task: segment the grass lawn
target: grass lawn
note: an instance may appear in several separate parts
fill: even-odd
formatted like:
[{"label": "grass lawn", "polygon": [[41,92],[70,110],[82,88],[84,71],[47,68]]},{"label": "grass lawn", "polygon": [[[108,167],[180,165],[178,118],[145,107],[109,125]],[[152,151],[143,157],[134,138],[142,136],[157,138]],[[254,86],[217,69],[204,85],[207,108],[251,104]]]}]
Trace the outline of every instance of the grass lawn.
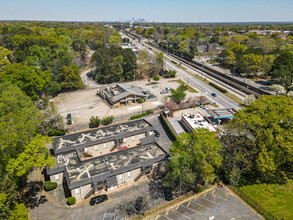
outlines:
[{"label": "grass lawn", "polygon": [[248,195],[252,199],[260,205],[265,209],[276,217],[280,219],[293,219],[293,180],[289,180],[286,185],[270,184],[269,185],[265,184],[259,184],[248,186],[241,187],[240,189]]}]

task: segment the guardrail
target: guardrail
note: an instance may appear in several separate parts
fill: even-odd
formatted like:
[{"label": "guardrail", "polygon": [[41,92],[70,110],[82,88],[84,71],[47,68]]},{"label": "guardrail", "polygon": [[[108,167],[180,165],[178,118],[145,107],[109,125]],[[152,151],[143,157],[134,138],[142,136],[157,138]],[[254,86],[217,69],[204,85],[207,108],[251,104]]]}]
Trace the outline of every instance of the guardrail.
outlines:
[{"label": "guardrail", "polygon": [[247,195],[247,194],[242,191],[237,187],[231,185],[227,186],[231,189],[240,197],[246,202],[260,214],[266,219],[269,220],[278,220],[278,218],[277,218],[267,211],[261,206]]}]

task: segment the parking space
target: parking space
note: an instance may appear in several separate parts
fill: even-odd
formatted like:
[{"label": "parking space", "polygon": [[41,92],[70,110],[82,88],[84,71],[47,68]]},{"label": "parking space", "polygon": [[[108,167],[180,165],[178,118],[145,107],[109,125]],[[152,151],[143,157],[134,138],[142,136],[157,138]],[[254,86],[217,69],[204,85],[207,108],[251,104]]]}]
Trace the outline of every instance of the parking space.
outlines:
[{"label": "parking space", "polygon": [[183,203],[174,208],[167,210],[160,215],[156,216],[155,220],[190,220],[196,219],[203,220],[208,220],[227,219],[231,220],[240,219],[262,219],[225,187],[219,187],[200,195],[193,199]]}]

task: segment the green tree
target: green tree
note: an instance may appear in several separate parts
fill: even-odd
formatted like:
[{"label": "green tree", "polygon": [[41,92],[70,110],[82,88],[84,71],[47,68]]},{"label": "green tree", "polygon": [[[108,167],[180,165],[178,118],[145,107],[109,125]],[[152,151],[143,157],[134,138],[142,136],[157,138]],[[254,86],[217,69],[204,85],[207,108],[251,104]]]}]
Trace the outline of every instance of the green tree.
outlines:
[{"label": "green tree", "polygon": [[254,76],[262,70],[262,66],[261,68],[262,62],[262,56],[260,55],[251,54],[247,54],[242,56],[239,62],[240,71],[247,74]]},{"label": "green tree", "polygon": [[80,75],[80,71],[78,67],[74,64],[69,65],[71,66],[65,66],[63,67],[63,71],[61,77],[61,81],[62,81],[60,85],[63,90],[69,90],[83,88],[84,86],[81,79]]},{"label": "green tree", "polygon": [[0,68],[1,68],[7,65],[11,64],[9,60],[9,56],[12,56],[13,53],[11,53],[13,52],[5,48],[0,46]]},{"label": "green tree", "polygon": [[272,78],[279,81],[287,90],[288,88],[288,87],[292,85],[293,81],[293,53],[291,52],[285,51],[287,52],[282,52],[279,56],[278,55],[274,61],[274,62],[270,71]]},{"label": "green tree", "polygon": [[[292,98],[284,96],[261,96],[260,98],[253,102],[247,107],[239,111],[235,117],[225,130],[231,136],[236,136],[247,137],[245,138],[257,147],[252,149],[252,157],[255,157],[255,162],[251,161],[253,168],[250,173],[253,177],[251,181],[256,182],[258,181],[271,183],[274,182],[286,182],[286,173],[293,169],[293,154],[292,150],[293,142],[293,103]],[[239,165],[238,170],[243,168]]]},{"label": "green tree", "polygon": [[179,86],[176,90],[172,89],[171,90],[171,99],[172,101],[177,103],[178,104],[185,100],[186,95],[185,91],[182,86]]},{"label": "green tree", "polygon": [[162,69],[163,71],[164,65],[164,56],[163,52],[161,52],[157,54],[156,59],[156,64],[158,65],[158,69],[155,71],[160,72]]},{"label": "green tree", "polygon": [[38,131],[39,125],[42,119],[41,115],[39,111],[34,105],[30,98],[23,93],[18,87],[9,83],[2,83],[0,86],[0,140],[1,146],[0,150],[1,160],[1,164],[5,167],[8,159],[16,156],[23,151],[25,145],[36,135]]},{"label": "green tree", "polygon": [[18,64],[12,64],[7,66],[6,66],[0,70],[0,78],[2,82],[8,81],[13,83],[20,87],[25,93],[33,99],[37,99],[40,95],[46,91],[47,86],[51,80],[50,75],[48,72],[44,72],[39,69],[40,68]]},{"label": "green tree", "polygon": [[24,151],[19,154],[17,158],[14,158],[8,161],[7,170],[10,174],[14,174],[17,176],[24,176],[28,174],[34,167],[40,168],[45,167],[43,166],[49,167],[55,163],[54,159],[53,158],[46,147],[46,145],[50,143],[51,139],[47,137],[39,135],[38,135],[25,147]]},{"label": "green tree", "polygon": [[188,187],[193,186],[197,184],[204,184],[207,182],[212,182],[215,176],[215,169],[221,166],[221,162],[222,158],[219,153],[221,146],[219,142],[215,137],[215,133],[209,131],[205,129],[197,129],[192,134],[186,133],[181,133],[177,139],[169,149],[171,158],[173,158],[167,162],[167,172],[165,182],[166,180],[165,184],[173,186],[180,185]]},{"label": "green tree", "polygon": [[114,33],[110,36],[109,41],[110,44],[116,46],[120,46],[122,43],[122,39],[120,35],[116,30],[115,32],[112,32]]},{"label": "green tree", "polygon": [[160,78],[158,74],[156,74],[153,76],[153,80],[157,82],[158,80],[159,82]]}]

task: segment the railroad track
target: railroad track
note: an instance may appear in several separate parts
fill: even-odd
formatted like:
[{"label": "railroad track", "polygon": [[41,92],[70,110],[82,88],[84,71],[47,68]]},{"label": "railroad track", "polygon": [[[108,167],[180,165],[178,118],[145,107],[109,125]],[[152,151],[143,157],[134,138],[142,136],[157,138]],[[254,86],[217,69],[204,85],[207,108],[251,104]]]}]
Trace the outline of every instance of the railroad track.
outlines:
[{"label": "railroad track", "polygon": [[[253,87],[250,85],[234,78],[224,74],[207,66],[205,66],[192,60],[192,61],[188,60],[177,55],[160,47],[154,43],[146,42],[147,45],[156,49],[162,51],[172,57],[175,58],[181,62],[186,64],[197,69],[198,70],[202,71],[208,75],[222,82],[231,87],[249,95],[252,94],[258,97],[262,95],[271,95],[271,94],[255,87]],[[138,35],[129,32],[123,31],[124,34],[129,35],[127,36],[137,39],[142,38]]]}]

